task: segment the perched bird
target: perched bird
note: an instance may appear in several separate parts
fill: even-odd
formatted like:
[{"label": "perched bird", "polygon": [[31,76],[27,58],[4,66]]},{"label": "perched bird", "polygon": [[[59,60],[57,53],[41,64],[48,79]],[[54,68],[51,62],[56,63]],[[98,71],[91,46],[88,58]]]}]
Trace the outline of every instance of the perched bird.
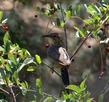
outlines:
[{"label": "perched bird", "polygon": [[52,59],[56,61],[61,65],[62,65],[61,71],[61,75],[63,83],[64,83],[65,87],[69,85],[69,77],[68,70],[69,66],[71,63],[70,57],[69,56],[66,50],[63,46],[63,44],[61,38],[60,38],[58,33],[52,33],[50,34],[42,36],[45,37],[43,38],[47,37],[52,39],[54,43],[52,45],[48,46],[47,47],[47,55],[52,58]]}]

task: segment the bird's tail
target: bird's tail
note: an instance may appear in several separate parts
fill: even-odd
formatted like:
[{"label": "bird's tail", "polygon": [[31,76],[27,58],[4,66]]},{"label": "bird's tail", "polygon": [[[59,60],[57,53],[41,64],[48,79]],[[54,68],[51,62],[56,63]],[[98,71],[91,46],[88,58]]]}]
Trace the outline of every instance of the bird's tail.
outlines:
[{"label": "bird's tail", "polygon": [[69,85],[70,84],[69,80],[68,67],[70,66],[63,66],[65,67],[61,68],[61,72],[62,80],[65,86],[65,87]]}]

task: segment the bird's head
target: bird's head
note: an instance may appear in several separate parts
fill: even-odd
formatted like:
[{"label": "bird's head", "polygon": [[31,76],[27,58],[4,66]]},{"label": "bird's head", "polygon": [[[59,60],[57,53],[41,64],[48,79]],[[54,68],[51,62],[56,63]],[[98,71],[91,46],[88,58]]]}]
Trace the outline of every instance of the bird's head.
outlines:
[{"label": "bird's head", "polygon": [[59,33],[51,33],[49,34],[41,36],[44,38],[48,38],[52,39],[48,41],[51,41],[52,44],[58,45],[62,45],[63,47],[63,41],[61,37],[60,38]]},{"label": "bird's head", "polygon": [[46,37],[54,39],[60,39],[60,37],[58,33],[51,33],[49,34],[41,36],[45,38]]}]

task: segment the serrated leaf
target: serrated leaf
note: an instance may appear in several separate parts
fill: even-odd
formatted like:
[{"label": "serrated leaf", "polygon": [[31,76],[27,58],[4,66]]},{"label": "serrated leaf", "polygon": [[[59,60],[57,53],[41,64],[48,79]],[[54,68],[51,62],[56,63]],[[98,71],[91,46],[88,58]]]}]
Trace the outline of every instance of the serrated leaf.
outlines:
[{"label": "serrated leaf", "polygon": [[70,85],[65,88],[67,89],[77,92],[75,93],[80,93],[81,92],[81,88],[78,86],[74,85]]},{"label": "serrated leaf", "polygon": [[39,55],[35,55],[35,59],[38,64],[41,64],[42,63],[41,59]]}]

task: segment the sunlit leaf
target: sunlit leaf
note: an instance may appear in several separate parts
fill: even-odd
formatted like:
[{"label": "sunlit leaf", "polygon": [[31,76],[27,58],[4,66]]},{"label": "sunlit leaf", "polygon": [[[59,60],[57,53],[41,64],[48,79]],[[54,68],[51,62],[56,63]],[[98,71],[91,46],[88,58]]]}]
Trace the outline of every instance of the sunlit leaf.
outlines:
[{"label": "sunlit leaf", "polygon": [[16,65],[17,63],[16,56],[12,53],[8,53],[8,58],[12,63]]},{"label": "sunlit leaf", "polygon": [[78,93],[82,92],[81,91],[81,88],[78,86],[74,85],[70,85],[65,88],[68,89],[69,89]]},{"label": "sunlit leaf", "polygon": [[28,72],[32,72],[36,70],[35,67],[31,66],[30,65],[27,69]]},{"label": "sunlit leaf", "polygon": [[86,79],[85,79],[81,82],[80,87],[81,89],[85,89],[86,87]]},{"label": "sunlit leaf", "polygon": [[18,67],[17,72],[21,71],[24,67],[25,66],[34,62],[34,58],[26,58],[19,68]]},{"label": "sunlit leaf", "polygon": [[42,94],[42,83],[40,79],[36,79],[36,86],[38,90],[39,94]]},{"label": "sunlit leaf", "polygon": [[72,12],[69,10],[67,11],[66,12],[66,18],[70,18],[72,16]]},{"label": "sunlit leaf", "polygon": [[11,67],[10,64],[6,64],[5,66],[7,71],[11,71]]},{"label": "sunlit leaf", "polygon": [[94,15],[98,13],[94,6],[96,5],[88,5],[87,10],[87,12],[94,16]]},{"label": "sunlit leaf", "polygon": [[9,32],[6,32],[3,39],[5,45],[6,44],[8,44],[6,43],[10,41],[10,37]]},{"label": "sunlit leaf", "polygon": [[41,59],[39,55],[35,55],[35,59],[38,64],[41,64],[42,63]]},{"label": "sunlit leaf", "polygon": [[0,11],[0,23],[3,17],[3,11]]},{"label": "sunlit leaf", "polygon": [[48,97],[42,102],[53,102],[53,101],[52,97]]}]

